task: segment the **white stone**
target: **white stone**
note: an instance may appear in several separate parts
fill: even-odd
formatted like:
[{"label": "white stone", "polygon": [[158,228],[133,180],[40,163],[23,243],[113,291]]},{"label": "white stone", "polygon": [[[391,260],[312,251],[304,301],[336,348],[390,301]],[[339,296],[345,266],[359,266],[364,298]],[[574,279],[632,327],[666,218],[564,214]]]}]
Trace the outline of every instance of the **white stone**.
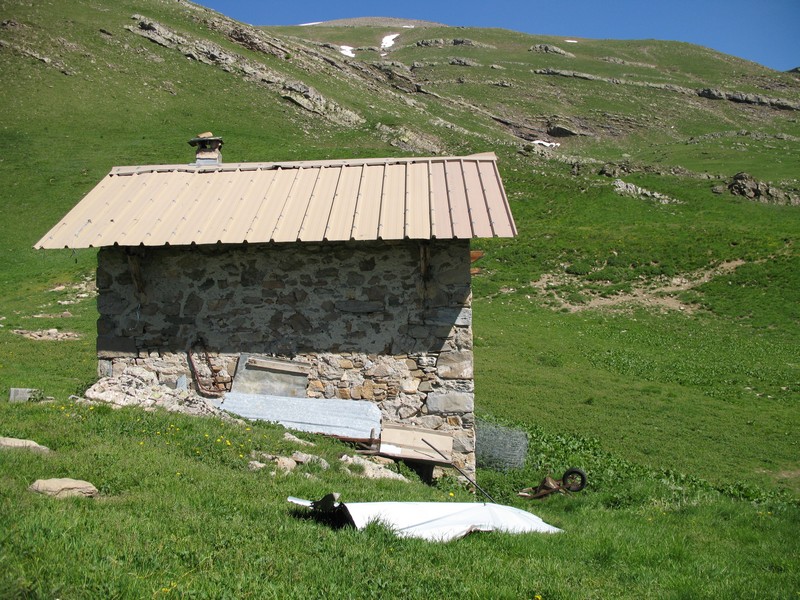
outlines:
[{"label": "white stone", "polygon": [[318,464],[323,470],[327,470],[330,466],[329,463],[322,458],[318,456],[300,452],[295,450],[292,455],[292,460],[299,464]]},{"label": "white stone", "polygon": [[58,498],[71,497],[96,497],[99,493],[98,489],[92,484],[86,481],[67,478],[53,478],[55,479],[38,480],[29,486],[29,491],[35,492]]},{"label": "white stone", "polygon": [[356,456],[343,455],[339,460],[346,465],[357,465],[363,467],[363,472],[362,476],[369,479],[389,479],[407,482],[408,481],[403,475],[356,455]]},{"label": "white stone", "polygon": [[433,392],[428,395],[427,400],[427,406],[430,413],[436,414],[461,413],[472,412],[474,409],[474,394],[465,392],[450,391],[446,392]]},{"label": "white stone", "polygon": [[23,449],[41,453],[48,453],[52,451],[49,448],[31,440],[6,437],[0,437],[0,449]]},{"label": "white stone", "polygon": [[294,435],[289,432],[285,432],[282,439],[299,445],[312,447],[317,445],[312,442],[300,439]]}]

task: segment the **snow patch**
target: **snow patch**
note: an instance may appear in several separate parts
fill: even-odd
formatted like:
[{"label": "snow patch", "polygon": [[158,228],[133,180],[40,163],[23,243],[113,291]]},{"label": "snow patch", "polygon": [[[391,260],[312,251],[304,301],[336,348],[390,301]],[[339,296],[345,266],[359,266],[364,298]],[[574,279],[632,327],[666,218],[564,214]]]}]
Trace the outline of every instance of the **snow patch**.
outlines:
[{"label": "snow patch", "polygon": [[388,49],[393,46],[397,37],[399,37],[399,34],[391,34],[384,37],[381,43],[381,49],[384,50]]},{"label": "snow patch", "polygon": [[350,57],[355,58],[354,47],[349,46],[345,45],[341,45],[340,48],[340,52],[344,55]]},{"label": "snow patch", "polygon": [[556,148],[560,146],[560,143],[555,142],[551,142],[540,140],[534,140],[531,144],[547,147]]},{"label": "snow patch", "polygon": [[323,23],[321,22],[307,22],[309,23],[304,23],[297,25],[300,26],[302,26],[300,27],[315,25]]},{"label": "snow patch", "polygon": [[563,41],[565,42],[568,43],[578,43],[578,40],[567,39]]},{"label": "snow patch", "polygon": [[402,28],[411,29],[415,28],[415,26],[413,25],[403,25]]}]

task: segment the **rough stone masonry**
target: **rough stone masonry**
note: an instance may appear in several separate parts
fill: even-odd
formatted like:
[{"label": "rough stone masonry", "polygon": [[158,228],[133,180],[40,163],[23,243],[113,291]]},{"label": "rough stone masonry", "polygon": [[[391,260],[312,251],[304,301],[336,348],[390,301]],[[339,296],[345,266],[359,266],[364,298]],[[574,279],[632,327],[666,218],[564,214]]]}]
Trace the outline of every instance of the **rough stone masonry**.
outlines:
[{"label": "rough stone masonry", "polygon": [[[313,244],[267,244],[178,247],[101,248],[97,258],[99,375],[115,376],[134,364],[156,374],[159,382],[173,387],[187,384],[221,391],[228,390],[241,352],[288,359],[308,365],[307,397],[370,400],[379,406],[386,421],[454,432],[454,463],[469,471],[474,471],[474,398],[469,240],[426,241],[408,240],[397,242],[360,242]],[[197,368],[194,376],[190,367],[189,352]]]}]

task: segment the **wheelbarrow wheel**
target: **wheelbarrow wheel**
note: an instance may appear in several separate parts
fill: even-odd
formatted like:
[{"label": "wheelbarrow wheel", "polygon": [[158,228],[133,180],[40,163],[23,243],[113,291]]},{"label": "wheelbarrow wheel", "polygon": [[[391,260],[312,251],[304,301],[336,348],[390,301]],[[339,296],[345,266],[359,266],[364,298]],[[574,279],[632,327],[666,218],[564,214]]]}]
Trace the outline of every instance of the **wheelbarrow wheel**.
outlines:
[{"label": "wheelbarrow wheel", "polygon": [[587,481],[587,477],[584,471],[578,468],[573,467],[568,469],[564,474],[562,478],[562,486],[570,492],[579,492],[585,488]]}]

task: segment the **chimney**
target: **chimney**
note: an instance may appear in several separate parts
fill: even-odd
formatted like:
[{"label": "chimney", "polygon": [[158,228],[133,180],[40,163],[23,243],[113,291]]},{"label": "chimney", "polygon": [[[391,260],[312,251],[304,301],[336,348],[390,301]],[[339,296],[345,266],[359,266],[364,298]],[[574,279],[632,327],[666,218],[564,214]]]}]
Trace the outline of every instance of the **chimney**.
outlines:
[{"label": "chimney", "polygon": [[222,138],[216,136],[211,132],[205,132],[199,134],[188,142],[191,146],[196,147],[196,160],[195,164],[199,166],[208,165],[217,165],[222,163],[221,148],[223,144]]}]

